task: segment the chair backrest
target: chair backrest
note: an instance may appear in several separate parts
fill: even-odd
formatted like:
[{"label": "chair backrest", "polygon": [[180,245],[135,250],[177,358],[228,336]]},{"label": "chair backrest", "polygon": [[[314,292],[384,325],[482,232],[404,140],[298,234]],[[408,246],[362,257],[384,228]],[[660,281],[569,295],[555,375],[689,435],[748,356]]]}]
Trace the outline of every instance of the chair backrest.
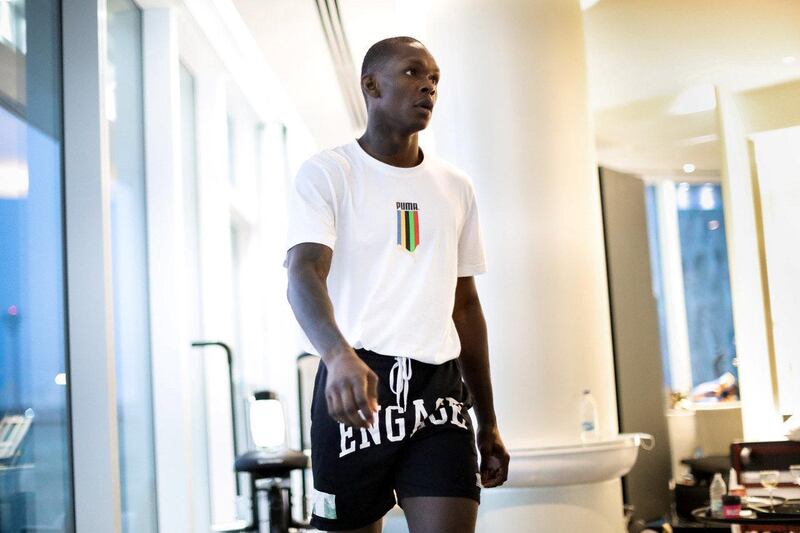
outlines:
[{"label": "chair backrest", "polygon": [[794,485],[788,471],[791,465],[800,464],[800,442],[786,440],[788,441],[756,442],[738,442],[730,445],[731,463],[737,473],[740,483],[746,486],[760,486],[759,472],[763,470],[777,470],[781,472],[780,486],[790,487]]},{"label": "chair backrest", "polygon": [[300,429],[300,446],[302,450],[306,450],[310,448],[311,405],[312,404],[315,379],[320,360],[318,356],[312,354],[304,353],[297,357],[298,393],[298,398]]}]

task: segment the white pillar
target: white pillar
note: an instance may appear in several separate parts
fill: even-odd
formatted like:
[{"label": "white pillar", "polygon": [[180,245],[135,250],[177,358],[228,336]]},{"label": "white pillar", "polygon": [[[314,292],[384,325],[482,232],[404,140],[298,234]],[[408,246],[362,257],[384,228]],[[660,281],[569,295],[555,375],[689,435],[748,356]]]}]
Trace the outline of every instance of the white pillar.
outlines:
[{"label": "white pillar", "polygon": [[765,288],[759,249],[759,233],[757,225],[748,141],[748,135],[752,130],[753,119],[742,108],[742,100],[723,88],[717,88],[717,113],[722,149],[722,187],[731,283],[731,291],[741,398],[743,432],[745,440],[770,440],[782,438],[781,420],[771,368],[765,302]]},{"label": "white pillar", "polygon": [[207,508],[200,511],[193,507],[195,500],[207,490],[207,479],[193,479],[192,426],[197,416],[197,406],[192,404],[193,360],[200,355],[192,350],[188,324],[193,310],[189,309],[186,279],[184,215],[183,211],[184,195],[181,166],[179,54],[176,12],[170,8],[156,8],[143,11],[145,133],[147,194],[148,256],[152,388],[154,411],[157,497],[158,501],[158,526],[160,531],[189,531],[207,528],[208,519],[195,524],[194,517],[207,515]]},{"label": "white pillar", "polygon": [[[579,400],[584,387],[592,390],[598,403],[601,432],[607,435],[618,432],[600,197],[588,103],[582,14],[577,0],[440,0],[432,10],[426,43],[442,69],[440,98],[433,123],[439,153],[470,173],[475,184],[487,252],[489,272],[477,281],[488,323],[496,409],[501,431],[509,449],[573,443],[579,439]],[[478,531],[576,531],[619,532],[623,530],[621,493],[619,480],[589,485],[554,488],[484,490]]]}]

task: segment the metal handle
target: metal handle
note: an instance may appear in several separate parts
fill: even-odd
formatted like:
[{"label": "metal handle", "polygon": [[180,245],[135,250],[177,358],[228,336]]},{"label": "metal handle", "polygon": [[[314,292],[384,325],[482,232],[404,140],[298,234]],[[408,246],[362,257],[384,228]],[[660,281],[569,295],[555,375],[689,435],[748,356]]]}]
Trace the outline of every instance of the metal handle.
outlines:
[{"label": "metal handle", "polygon": [[740,452],[740,456],[741,464],[744,466],[749,464],[750,462],[751,455],[752,451],[751,448],[747,447],[743,447]]},{"label": "metal handle", "polygon": [[[234,386],[233,365],[233,352],[229,345],[221,341],[194,341],[190,344],[195,348],[201,348],[211,346],[221,347],[225,352],[227,360],[231,408],[231,412],[234,460],[239,452],[237,435],[236,398]],[[237,496],[242,494],[240,484],[238,473],[234,473],[236,485],[236,492]]]}]

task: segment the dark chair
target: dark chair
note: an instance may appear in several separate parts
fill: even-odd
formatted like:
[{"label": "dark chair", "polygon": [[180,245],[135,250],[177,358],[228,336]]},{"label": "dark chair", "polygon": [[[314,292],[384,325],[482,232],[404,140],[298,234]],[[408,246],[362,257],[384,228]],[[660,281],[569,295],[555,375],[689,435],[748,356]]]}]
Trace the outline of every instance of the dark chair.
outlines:
[{"label": "dark chair", "polygon": [[291,473],[296,470],[302,470],[308,467],[309,459],[304,453],[293,450],[289,450],[273,453],[262,450],[251,450],[238,457],[235,462],[235,469],[237,473],[244,473],[248,475],[250,488],[252,513],[252,519],[250,525],[236,531],[258,531],[261,520],[259,509],[259,493],[266,493],[269,508],[268,515],[269,529],[270,533],[287,533],[290,528],[304,529],[310,527],[307,523],[294,521],[292,514]]},{"label": "dark chair", "polygon": [[320,358],[314,354],[302,353],[297,358],[297,374],[299,425],[299,450],[288,450],[275,454],[260,450],[249,451],[236,459],[235,466],[237,473],[246,473],[249,478],[253,522],[246,527],[228,531],[258,531],[260,518],[258,503],[258,495],[265,491],[269,505],[269,515],[270,533],[286,533],[289,528],[306,529],[311,527],[305,522],[295,521],[292,516],[292,496],[290,479],[292,472],[299,470],[301,474],[302,500],[302,516],[305,521],[309,515],[308,494],[309,490],[310,452],[310,414],[313,397],[314,382]]},{"label": "dark chair", "polygon": [[[800,442],[787,440],[783,441],[753,442],[738,442],[730,445],[730,458],[732,467],[736,470],[739,482],[746,487],[761,487],[757,474],[761,470],[769,470],[788,471],[790,466],[794,464],[800,464]],[[782,487],[791,487],[796,485],[790,482],[784,482],[777,486]]]},{"label": "dark chair", "polygon": [[[237,495],[241,494],[238,474],[242,473],[247,475],[249,483],[251,506],[251,519],[249,523],[243,524],[238,522],[231,525],[212,526],[212,531],[229,533],[238,532],[257,532],[261,530],[262,518],[259,511],[259,496],[265,493],[269,508],[268,517],[270,533],[288,533],[289,528],[302,529],[311,529],[307,523],[294,520],[292,516],[291,473],[296,470],[306,470],[309,464],[309,457],[304,452],[289,449],[276,452],[259,449],[246,451],[235,459],[236,485]],[[233,375],[233,365],[234,357],[232,349],[226,343],[219,341],[195,341],[191,345],[196,348],[213,347],[221,348],[225,353],[228,365],[228,375],[230,391],[233,445],[235,453],[239,448],[237,438],[236,396]],[[265,391],[263,394],[273,395]],[[306,516],[304,504],[304,517]]]}]

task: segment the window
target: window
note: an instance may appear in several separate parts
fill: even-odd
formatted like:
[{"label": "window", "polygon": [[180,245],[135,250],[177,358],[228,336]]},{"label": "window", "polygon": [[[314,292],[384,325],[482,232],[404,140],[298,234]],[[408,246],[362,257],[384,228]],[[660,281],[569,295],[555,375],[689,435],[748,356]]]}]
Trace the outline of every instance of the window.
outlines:
[{"label": "window", "polygon": [[696,401],[727,399],[738,399],[738,388],[735,384],[715,394],[709,386],[706,395],[697,387],[723,378],[738,381],[723,209],[720,185],[712,183],[698,184],[664,182],[647,188],[648,232],[650,239],[654,294],[658,302],[659,320],[662,333],[662,356],[667,384],[673,391],[687,393],[694,389]]},{"label": "window", "polygon": [[60,2],[53,0],[30,2],[0,0],[0,185],[0,531],[74,530],[69,446],[67,353],[66,349],[63,214],[60,16]]},{"label": "window", "polygon": [[111,172],[111,226],[112,274],[114,297],[114,337],[115,343],[123,531],[140,533],[157,532],[154,444],[150,357],[149,302],[148,297],[146,207],[143,135],[143,124],[141,11],[129,0],[108,0],[108,65],[107,108]]}]

